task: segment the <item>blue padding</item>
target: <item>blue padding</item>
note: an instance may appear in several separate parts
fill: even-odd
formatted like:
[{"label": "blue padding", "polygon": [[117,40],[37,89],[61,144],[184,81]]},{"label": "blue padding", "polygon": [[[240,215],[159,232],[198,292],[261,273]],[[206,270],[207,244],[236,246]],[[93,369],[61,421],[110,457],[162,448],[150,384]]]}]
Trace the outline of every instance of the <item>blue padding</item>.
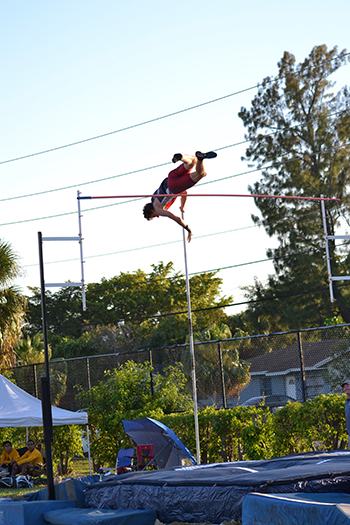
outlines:
[{"label": "blue padding", "polygon": [[68,509],[64,511],[52,511],[45,513],[44,517],[47,523],[55,525],[140,525],[154,525],[157,516],[155,511],[124,509],[115,510],[101,509]]},{"label": "blue padding", "polygon": [[[85,506],[84,491],[89,484],[95,483],[100,480],[100,475],[92,475],[79,478],[65,479],[60,483],[55,486],[55,492],[56,500],[74,500],[77,502],[76,506],[83,509]],[[27,494],[22,498],[27,501],[48,500],[48,490],[46,488],[36,492]]]},{"label": "blue padding", "polygon": [[71,501],[52,501],[54,500],[26,502],[28,501],[12,501],[10,502],[0,502],[0,525],[47,525],[47,523],[43,517],[44,512],[54,511],[55,512],[61,512],[67,508],[75,506],[75,502]]},{"label": "blue padding", "polygon": [[292,494],[284,495],[251,493],[245,496],[243,502],[242,525],[281,525],[293,525],[298,524],[317,525],[331,524],[342,525],[350,525],[350,494]]}]

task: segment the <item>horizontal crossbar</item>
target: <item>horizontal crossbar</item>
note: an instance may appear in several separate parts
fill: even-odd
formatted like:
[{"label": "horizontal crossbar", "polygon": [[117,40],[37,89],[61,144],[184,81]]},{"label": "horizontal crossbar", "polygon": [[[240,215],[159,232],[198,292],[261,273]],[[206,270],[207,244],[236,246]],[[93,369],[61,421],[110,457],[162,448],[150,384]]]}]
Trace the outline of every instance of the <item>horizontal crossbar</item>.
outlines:
[{"label": "horizontal crossbar", "polygon": [[45,283],[45,287],[47,288],[52,287],[80,287],[82,286],[82,282],[77,282],[73,283]]},{"label": "horizontal crossbar", "polygon": [[[186,194],[187,197],[241,197],[264,198],[284,199],[297,200],[324,201],[335,201],[339,202],[341,199],[322,197],[307,197],[289,196],[267,195],[241,194],[194,194]],[[107,199],[130,198],[142,198],[155,197],[155,194],[144,194],[140,195],[125,195],[103,196],[78,196],[77,198],[78,200],[91,199]],[[177,194],[157,194],[156,197],[178,197],[184,194],[179,193]]]},{"label": "horizontal crossbar", "polygon": [[83,240],[79,237],[42,237],[42,241],[78,241]]},{"label": "horizontal crossbar", "polygon": [[328,235],[327,234],[326,239],[334,239],[332,240],[341,239],[350,239],[350,235]]}]

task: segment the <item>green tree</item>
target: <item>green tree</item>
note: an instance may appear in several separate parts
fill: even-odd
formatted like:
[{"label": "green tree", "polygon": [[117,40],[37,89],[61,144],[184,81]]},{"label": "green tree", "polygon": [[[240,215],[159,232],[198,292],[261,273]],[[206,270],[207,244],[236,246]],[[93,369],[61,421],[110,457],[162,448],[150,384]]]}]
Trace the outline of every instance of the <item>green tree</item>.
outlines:
[{"label": "green tree", "polygon": [[[43,364],[45,361],[43,334],[39,333],[34,335],[31,339],[30,335],[18,341],[15,346],[14,350],[16,354],[16,365],[21,367],[15,370],[16,381],[22,384],[26,384],[26,379],[28,376],[28,365],[34,365]],[[51,362],[49,366],[50,372],[51,401],[53,405],[58,405],[60,399],[66,391],[67,375],[67,363],[63,360],[56,362]],[[40,384],[40,379],[46,375],[45,367],[40,365],[37,369],[37,378]],[[51,358],[52,348],[48,347],[49,358]],[[41,388],[40,390],[40,397],[41,395]]]},{"label": "green tree", "polygon": [[[309,56],[298,65],[292,53],[285,52],[278,65],[278,76],[265,78],[260,85],[250,109],[242,108],[239,114],[247,130],[246,137],[250,142],[245,159],[261,169],[262,179],[249,188],[252,194],[287,195],[309,197],[325,196],[340,199],[341,203],[327,202],[327,233],[335,235],[342,221],[349,225],[350,138],[350,93],[346,86],[336,93],[332,91],[334,84],[329,77],[350,60],[344,50],[339,54],[336,46],[329,51],[325,45],[313,47]],[[266,302],[267,298],[326,287],[328,282],[325,259],[323,228],[319,202],[310,201],[256,198],[255,203],[262,217],[253,216],[253,222],[263,226],[270,237],[277,236],[279,248],[267,250],[267,255],[274,259],[275,275],[270,275],[266,284],[257,281],[246,289],[247,298],[262,300],[248,308],[253,317],[268,320],[268,330],[277,330],[321,324],[326,319],[339,314],[346,322],[350,322],[349,291],[344,288],[335,288],[336,304],[330,305],[328,290]],[[350,274],[350,257],[345,248],[336,248],[334,240],[331,244],[333,275]]]},{"label": "green tree", "polygon": [[331,392],[336,392],[340,394],[342,393],[342,382],[350,377],[350,331],[348,327],[343,327],[340,332],[341,336],[341,341],[332,348],[330,352],[330,361],[324,372],[324,380],[329,386]]},{"label": "green tree", "polygon": [[[221,402],[222,393],[218,349],[217,343],[195,345],[197,386],[202,396],[214,395],[216,404]],[[226,393],[231,396],[238,396],[240,392],[250,380],[249,367],[249,363],[240,359],[238,350],[234,348],[234,343],[230,341],[224,344],[221,343],[221,355],[225,386]],[[200,332],[194,332],[194,342],[222,340],[232,337],[231,331],[226,324],[216,325],[215,323],[208,326]],[[190,365],[186,363],[190,358],[188,348],[183,354],[182,362],[187,365],[186,369],[190,370]]]},{"label": "green tree", "polygon": [[91,449],[95,460],[102,464],[110,463],[114,464],[118,450],[129,444],[129,439],[123,431],[122,419],[136,419],[146,417],[151,417],[158,419],[165,414],[181,410],[185,410],[191,407],[192,402],[185,390],[186,380],[180,365],[169,367],[162,374],[153,374],[153,394],[151,386],[151,374],[154,370],[149,363],[139,364],[129,360],[126,364],[105,374],[106,378],[88,391],[80,391],[79,396],[83,404],[88,409],[89,421],[92,431]]},{"label": "green tree", "polygon": [[[18,340],[14,348],[17,357],[16,360],[16,365],[26,365],[39,363],[43,363],[45,359],[44,350],[43,335],[39,333],[31,337],[27,335],[27,337],[22,339]],[[47,347],[50,359],[52,352],[50,347]]]},{"label": "green tree", "polygon": [[[81,299],[81,288],[65,287],[53,293],[49,290],[45,290],[47,315],[47,322],[50,341],[52,344],[61,339],[53,336],[74,337],[79,337],[82,332],[82,325],[84,321]],[[42,331],[41,293],[40,288],[36,287],[29,287],[32,294],[28,299],[28,305],[27,318],[28,324],[25,331],[31,336]]]},{"label": "green tree", "polygon": [[0,239],[0,365],[1,369],[8,367],[14,364],[15,356],[13,348],[21,334],[21,328],[23,323],[24,311],[26,304],[25,298],[20,292],[19,288],[13,284],[14,280],[19,276],[20,272],[17,255],[13,251],[11,245]]},{"label": "green tree", "polygon": [[[100,283],[90,283],[87,287],[87,311],[82,313],[81,304],[81,291],[70,288],[64,288],[55,294],[47,293],[47,314],[51,345],[56,356],[56,346],[66,338],[78,338],[87,332],[84,340],[91,342],[92,346],[109,347],[114,353],[117,349],[124,351],[142,347],[181,343],[185,342],[188,330],[186,284],[183,274],[174,271],[173,263],[153,265],[152,271],[148,274],[140,269],[132,273],[126,272],[107,280],[103,278]],[[232,298],[222,296],[220,288],[222,281],[213,271],[206,274],[192,276],[190,280],[193,318],[196,329],[200,330],[211,322],[215,322],[226,317],[221,309],[204,310],[209,307],[219,307],[231,302]],[[40,331],[41,319],[41,301],[39,289],[32,289],[34,295],[29,298],[28,333]],[[109,328],[103,335],[102,325]]]}]

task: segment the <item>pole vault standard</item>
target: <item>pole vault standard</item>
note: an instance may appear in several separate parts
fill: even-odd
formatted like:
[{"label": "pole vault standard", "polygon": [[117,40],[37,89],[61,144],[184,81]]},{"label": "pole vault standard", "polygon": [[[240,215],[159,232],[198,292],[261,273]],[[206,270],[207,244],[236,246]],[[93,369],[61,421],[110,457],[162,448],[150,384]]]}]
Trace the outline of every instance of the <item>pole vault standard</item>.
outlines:
[{"label": "pole vault standard", "polygon": [[[186,280],[187,301],[188,305],[189,333],[190,343],[191,365],[191,369],[193,392],[194,414],[195,424],[196,446],[197,463],[200,464],[200,450],[199,433],[198,416],[197,393],[195,366],[195,360],[193,334],[189,280],[187,262],[187,255],[185,235],[185,231],[183,229],[183,238]],[[320,197],[308,197],[286,196],[264,195],[238,194],[191,194],[186,195],[192,197],[242,197],[265,198],[285,199],[294,200],[328,201],[339,201],[339,199]],[[81,223],[80,218],[81,216],[79,200],[98,199],[138,198],[146,198],[153,197],[155,194],[129,195],[105,196],[81,196],[81,194],[78,190],[78,194],[79,232],[80,237],[81,235]],[[157,194],[157,197],[176,197],[181,196],[181,194]],[[83,265],[82,252],[81,254],[81,264]],[[183,212],[181,217],[184,218]]]}]

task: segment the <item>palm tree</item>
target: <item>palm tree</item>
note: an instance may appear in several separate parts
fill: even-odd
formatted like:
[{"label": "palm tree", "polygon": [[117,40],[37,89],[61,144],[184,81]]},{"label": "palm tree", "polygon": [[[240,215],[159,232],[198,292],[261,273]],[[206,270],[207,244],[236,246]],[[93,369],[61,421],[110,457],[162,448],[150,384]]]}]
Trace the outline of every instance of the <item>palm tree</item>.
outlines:
[{"label": "palm tree", "polygon": [[26,304],[26,299],[21,293],[18,287],[12,283],[18,277],[20,270],[18,263],[18,258],[12,249],[10,244],[0,239],[0,370],[12,366],[15,361],[14,346],[21,334],[21,330]]},{"label": "palm tree", "polygon": [[[225,381],[226,394],[232,397],[238,397],[241,391],[250,380],[249,368],[250,364],[240,358],[238,350],[234,348],[232,340],[225,343],[222,341],[232,337],[230,328],[225,324],[217,325],[215,322],[200,331],[193,334],[195,343],[220,340],[222,353],[221,358]],[[196,373],[198,393],[201,398],[212,397],[218,405],[221,398],[221,382],[217,342],[212,343],[200,344],[195,346]],[[185,365],[185,370],[190,371],[190,355],[187,349],[182,352],[181,362]]]},{"label": "palm tree", "polygon": [[[36,372],[38,381],[47,374],[44,366],[45,359],[43,334],[37,333],[32,338],[28,336],[25,338],[18,340],[14,348],[16,356],[16,366],[21,368],[16,368],[15,373],[15,378],[18,385],[26,384],[30,368],[30,365],[38,365]],[[50,382],[51,390],[51,401],[53,405],[58,405],[61,398],[65,393],[67,388],[67,364],[62,358],[62,360],[49,363]],[[49,359],[52,353],[50,346],[48,346]]]}]

